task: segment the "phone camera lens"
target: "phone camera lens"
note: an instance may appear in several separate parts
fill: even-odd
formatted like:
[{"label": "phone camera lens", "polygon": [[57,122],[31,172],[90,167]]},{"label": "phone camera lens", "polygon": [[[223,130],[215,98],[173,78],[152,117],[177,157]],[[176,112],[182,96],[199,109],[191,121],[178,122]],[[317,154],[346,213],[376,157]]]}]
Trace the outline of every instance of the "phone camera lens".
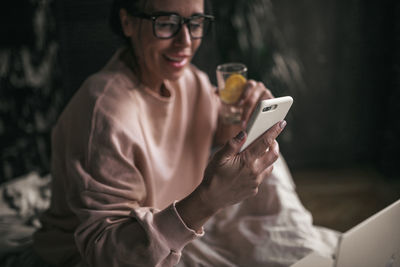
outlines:
[{"label": "phone camera lens", "polygon": [[272,107],[270,106],[266,107],[264,107],[262,111],[265,112],[269,111],[269,109],[270,111]]},{"label": "phone camera lens", "polygon": [[264,107],[262,111],[265,112],[272,111],[270,110],[275,110],[276,109],[278,105],[274,104],[274,105],[266,107]]}]

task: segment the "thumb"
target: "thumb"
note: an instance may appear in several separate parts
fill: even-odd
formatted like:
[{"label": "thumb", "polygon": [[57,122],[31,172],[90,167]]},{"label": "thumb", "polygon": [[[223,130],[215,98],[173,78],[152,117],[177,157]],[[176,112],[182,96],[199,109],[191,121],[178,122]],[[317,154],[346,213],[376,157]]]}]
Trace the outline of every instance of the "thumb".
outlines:
[{"label": "thumb", "polygon": [[246,134],[244,131],[240,131],[237,135],[226,143],[222,148],[219,153],[221,158],[228,158],[235,155],[239,152],[240,148],[243,144],[246,138]]}]

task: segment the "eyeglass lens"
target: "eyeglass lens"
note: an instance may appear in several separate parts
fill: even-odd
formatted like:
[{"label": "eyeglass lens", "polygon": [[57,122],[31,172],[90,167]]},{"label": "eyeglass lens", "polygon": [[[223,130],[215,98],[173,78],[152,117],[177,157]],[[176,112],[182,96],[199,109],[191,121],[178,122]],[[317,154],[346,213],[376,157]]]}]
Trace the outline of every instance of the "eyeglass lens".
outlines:
[{"label": "eyeglass lens", "polygon": [[[180,30],[181,26],[181,17],[176,15],[167,15],[165,16],[159,16],[155,19],[154,24],[154,30],[157,37],[162,38],[169,38],[173,36]],[[188,22],[189,31],[192,38],[199,38],[203,37],[204,33],[204,29],[206,28],[208,21],[207,19],[201,16],[193,16]]]}]

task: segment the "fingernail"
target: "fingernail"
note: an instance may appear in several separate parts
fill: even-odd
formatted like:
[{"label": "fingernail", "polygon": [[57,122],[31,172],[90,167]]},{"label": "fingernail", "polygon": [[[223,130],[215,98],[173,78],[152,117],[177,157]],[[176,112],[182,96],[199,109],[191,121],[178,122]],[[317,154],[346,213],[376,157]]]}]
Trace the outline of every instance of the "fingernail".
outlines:
[{"label": "fingernail", "polygon": [[240,141],[244,138],[245,134],[244,135],[244,131],[240,131],[235,138],[235,140]]},{"label": "fingernail", "polygon": [[282,130],[286,127],[287,123],[285,120],[284,120],[280,122],[280,127]]}]

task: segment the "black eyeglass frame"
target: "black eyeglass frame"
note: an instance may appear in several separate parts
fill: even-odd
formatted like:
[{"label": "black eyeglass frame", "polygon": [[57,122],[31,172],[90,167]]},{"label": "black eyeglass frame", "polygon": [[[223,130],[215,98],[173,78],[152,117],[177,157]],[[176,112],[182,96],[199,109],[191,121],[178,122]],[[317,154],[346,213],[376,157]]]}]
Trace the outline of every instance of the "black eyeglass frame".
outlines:
[{"label": "black eyeglass frame", "polygon": [[[151,20],[152,22],[153,34],[156,38],[163,39],[170,39],[177,35],[181,29],[183,25],[183,24],[187,24],[190,35],[192,39],[200,39],[204,37],[206,35],[211,24],[215,19],[215,17],[211,15],[201,14],[195,14],[190,17],[184,17],[176,13],[172,12],[159,12],[152,14],[148,14],[141,12],[133,12],[129,14],[134,17]],[[156,30],[156,21],[159,17],[164,16],[170,16],[172,15],[177,16],[179,19],[179,26],[175,33],[168,37],[161,37],[157,35]],[[207,28],[203,28],[203,33],[201,37],[195,37],[192,35],[191,28],[189,22],[195,18],[203,18],[208,19],[210,23],[205,27]]]}]

